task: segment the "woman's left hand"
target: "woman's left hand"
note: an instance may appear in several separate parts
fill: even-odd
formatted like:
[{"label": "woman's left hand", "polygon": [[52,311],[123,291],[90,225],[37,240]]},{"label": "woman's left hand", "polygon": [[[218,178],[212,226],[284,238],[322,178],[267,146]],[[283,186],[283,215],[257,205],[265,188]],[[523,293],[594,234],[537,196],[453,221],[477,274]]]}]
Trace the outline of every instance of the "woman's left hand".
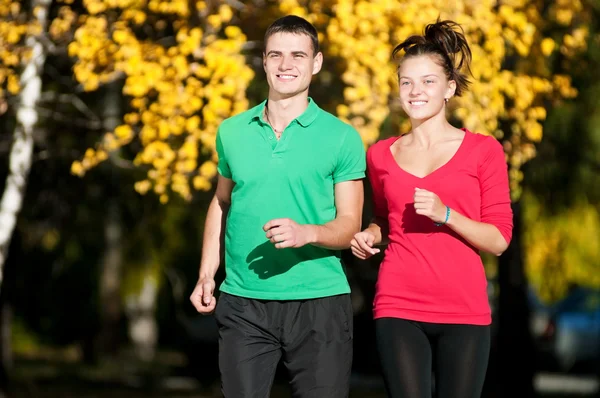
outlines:
[{"label": "woman's left hand", "polygon": [[417,214],[425,216],[429,218],[436,223],[444,223],[446,219],[446,207],[436,194],[425,189],[415,188],[414,199],[414,207]]}]

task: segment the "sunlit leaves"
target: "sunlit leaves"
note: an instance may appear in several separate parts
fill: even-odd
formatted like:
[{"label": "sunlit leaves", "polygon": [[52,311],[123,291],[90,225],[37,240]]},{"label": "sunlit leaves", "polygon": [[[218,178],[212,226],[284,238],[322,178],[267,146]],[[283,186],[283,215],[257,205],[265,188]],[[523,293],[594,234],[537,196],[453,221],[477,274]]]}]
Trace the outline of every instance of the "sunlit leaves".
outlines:
[{"label": "sunlit leaves", "polygon": [[[398,112],[395,66],[390,59],[391,49],[404,38],[422,32],[424,26],[439,17],[452,19],[463,25],[473,52],[473,86],[464,96],[450,103],[451,114],[470,130],[495,136],[503,141],[509,163],[513,200],[520,196],[521,166],[535,155],[535,146],[543,137],[542,124],[546,116],[546,106],[553,101],[577,95],[567,76],[556,74],[545,64],[545,58],[559,52],[563,56],[572,57],[585,48],[588,35],[586,13],[581,2],[559,1],[546,8],[542,2],[518,0],[499,3],[495,0],[463,0],[446,5],[428,0],[284,0],[266,3],[268,15],[296,14],[305,17],[317,26],[326,51],[326,59],[341,63],[330,70],[341,70],[342,97],[332,100],[339,117],[356,126],[367,146],[377,140],[383,124],[393,112]],[[202,1],[86,0],[87,14],[79,17],[79,26],[69,47],[69,54],[76,58],[75,76],[87,90],[124,75],[124,94],[131,98],[131,108],[123,122],[132,129],[108,134],[99,149],[110,151],[135,141],[143,146],[134,160],[136,164],[149,168],[148,178],[136,186],[141,193],[152,189],[164,199],[172,190],[189,199],[192,189],[208,189],[214,175],[201,169],[206,161],[215,162],[214,139],[217,127],[222,120],[247,108],[245,90],[253,74],[240,53],[246,37],[235,23],[235,10],[221,2]],[[55,30],[61,33],[75,18],[64,10]],[[560,35],[550,38],[541,30],[550,23],[560,27]],[[73,172],[81,174],[88,169],[80,162],[74,164]],[[410,125],[404,121],[399,124],[404,132]]]},{"label": "sunlit leaves", "polygon": [[[503,139],[509,162],[513,200],[520,196],[521,166],[535,155],[535,144],[542,139],[546,105],[549,101],[573,97],[577,94],[567,76],[553,75],[552,71],[536,66],[546,62],[545,58],[559,48],[562,55],[573,56],[585,48],[588,32],[585,11],[580,1],[556,1],[547,11],[542,2],[485,0],[481,1],[463,0],[446,4],[429,0],[355,0],[319,1],[286,0],[280,3],[282,14],[299,10],[320,29],[326,33],[327,57],[341,57],[345,63],[343,100],[337,107],[338,115],[353,124],[360,132],[367,145],[377,140],[382,124],[389,114],[390,105],[394,112],[400,111],[394,102],[397,92],[395,66],[390,61],[390,53],[393,47],[408,36],[421,33],[426,24],[434,22],[438,17],[452,19],[463,25],[473,52],[473,84],[470,91],[450,104],[451,112],[467,129]],[[549,23],[554,23],[569,28],[558,43],[544,36],[541,29]],[[405,131],[410,124],[402,123]]]},{"label": "sunlit leaves", "polygon": [[[187,1],[108,1],[90,0],[85,2],[89,15],[84,17],[69,47],[69,54],[76,58],[75,76],[86,90],[94,90],[100,85],[123,75],[125,80],[122,92],[130,98],[130,110],[124,118],[124,123],[113,132],[108,132],[98,149],[111,152],[135,141],[143,146],[134,159],[135,164],[148,168],[147,178],[134,186],[142,195],[152,189],[165,203],[172,191],[187,199],[191,198],[192,189],[209,190],[216,168],[215,137],[218,125],[226,118],[247,109],[246,89],[253,75],[242,54],[245,37],[239,28],[233,25],[225,26],[234,16],[228,5],[219,5],[212,8],[204,2],[194,4]],[[72,172],[81,175],[97,164],[92,157],[73,163]],[[123,10],[116,19],[110,19],[114,8]],[[165,31],[173,31],[172,36],[164,35]],[[197,18],[203,23],[199,27],[196,22]]]},{"label": "sunlit leaves", "polygon": [[29,18],[27,13],[22,9],[20,1],[0,0],[0,103],[3,103],[3,99],[9,95],[14,95],[18,93],[20,89],[19,74],[23,61],[27,60],[31,53],[31,49],[25,44],[25,38],[29,35],[36,35],[40,33],[40,27],[34,18]]},{"label": "sunlit leaves", "polygon": [[529,282],[540,298],[548,303],[564,298],[570,285],[590,286],[595,287],[600,286],[600,273],[597,266],[600,255],[600,240],[596,238],[600,235],[600,216],[596,207],[582,199],[572,207],[554,215],[545,212],[544,207],[533,195],[525,195],[523,199],[525,212],[524,217],[524,244],[527,248],[525,255],[526,270]]}]

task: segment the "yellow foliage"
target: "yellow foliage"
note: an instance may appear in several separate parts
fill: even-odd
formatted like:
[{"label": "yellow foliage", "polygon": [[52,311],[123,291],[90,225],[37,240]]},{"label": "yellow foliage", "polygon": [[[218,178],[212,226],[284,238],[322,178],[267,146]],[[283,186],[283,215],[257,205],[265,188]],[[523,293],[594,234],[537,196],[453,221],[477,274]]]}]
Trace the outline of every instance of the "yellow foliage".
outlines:
[{"label": "yellow foliage", "polygon": [[[397,82],[394,65],[390,62],[391,51],[396,44],[413,34],[421,34],[425,25],[434,22],[438,17],[455,20],[463,26],[473,53],[472,73],[474,77],[471,89],[462,97],[451,101],[450,110],[469,130],[503,139],[509,160],[513,200],[518,199],[520,192],[521,166],[535,155],[533,144],[539,142],[543,137],[542,125],[547,113],[538,110],[550,99],[571,98],[577,94],[566,76],[553,76],[550,72],[540,75],[537,69],[527,66],[545,62],[544,58],[555,50],[555,41],[542,36],[541,28],[551,20],[569,27],[570,33],[564,36],[559,46],[562,53],[570,57],[585,48],[589,36],[587,26],[589,18],[580,0],[556,2],[549,11],[544,11],[542,3],[529,1],[461,0],[446,3],[429,0],[324,0],[317,2],[305,0],[286,0],[278,3],[281,14],[299,10],[325,34],[326,58],[340,57],[344,62],[342,80],[344,84],[343,97],[335,106],[339,117],[351,123],[358,129],[367,145],[377,141],[383,121],[390,115],[388,109],[400,112],[393,99],[397,96]],[[518,67],[504,69],[506,56],[518,57]],[[406,132],[408,125],[401,121],[400,132]]]},{"label": "yellow foliage", "polygon": [[22,63],[28,59],[30,55],[30,49],[25,42],[26,35],[36,35],[40,33],[41,29],[39,25],[35,19],[28,19],[27,10],[22,10],[20,2],[13,0],[2,0],[0,3],[0,104],[4,102],[4,98],[7,93],[11,95],[16,95],[20,90],[19,74]]},{"label": "yellow foliage", "polygon": [[[84,0],[87,13],[80,16],[80,23],[69,46],[69,55],[76,59],[74,75],[86,90],[93,90],[118,75],[125,75],[123,93],[130,98],[130,110],[119,127],[105,135],[95,154],[115,151],[136,139],[143,147],[134,160],[134,164],[149,168],[147,178],[135,184],[135,190],[142,195],[152,190],[164,204],[169,200],[171,191],[186,199],[191,199],[192,189],[209,190],[216,172],[214,140],[218,125],[226,118],[247,109],[246,88],[254,75],[241,52],[246,39],[238,26],[228,25],[234,16],[233,10],[228,5],[210,6],[203,2],[196,3],[195,7],[201,12],[201,26],[196,23],[197,12],[188,8],[190,4],[187,0],[142,1]],[[80,161],[73,163],[72,172],[80,176],[100,161],[97,156],[86,156]],[[166,41],[162,32],[168,24],[172,25],[175,34],[175,42]],[[143,28],[156,34],[141,38],[137,35],[140,24],[149,24]],[[201,163],[198,158],[204,154],[211,160]]]},{"label": "yellow foliage", "polygon": [[580,202],[557,215],[552,215],[545,211],[542,203],[532,195],[527,193],[523,195],[524,213],[524,239],[526,271],[530,284],[544,301],[551,302],[561,299],[567,292],[569,286],[574,284],[584,286],[600,286],[600,242],[597,238],[600,234],[600,209],[584,201]]},{"label": "yellow foliage", "polygon": [[[541,3],[528,0],[458,0],[447,4],[428,0],[268,0],[257,10],[254,2],[244,2],[246,9],[241,13],[224,2],[176,0],[83,0],[85,12],[77,16],[67,0],[60,0],[64,4],[49,28],[52,39],[64,38],[74,29],[67,53],[77,61],[73,73],[85,90],[93,90],[118,76],[125,76],[123,92],[130,100],[130,109],[121,127],[105,136],[93,158],[85,157],[73,165],[73,173],[80,175],[100,161],[98,154],[117,150],[134,140],[144,146],[134,159],[135,163],[149,168],[147,182],[135,188],[142,193],[153,191],[167,200],[171,191],[190,199],[192,189],[210,189],[215,172],[204,160],[214,165],[216,159],[214,140],[218,125],[226,118],[247,109],[246,89],[254,74],[242,53],[248,35],[257,29],[257,12],[267,20],[286,14],[303,15],[319,29],[328,64],[316,79],[339,79],[343,95],[326,105],[337,111],[338,116],[356,127],[367,146],[379,139],[382,124],[390,118],[390,112],[399,113],[395,67],[390,58],[392,48],[408,36],[421,33],[425,25],[440,17],[452,19],[462,24],[473,52],[473,84],[464,97],[452,100],[448,109],[467,129],[501,138],[508,157],[513,198],[520,196],[521,166],[535,155],[535,146],[542,138],[547,103],[577,95],[567,75],[554,75],[545,66],[545,57],[559,54],[568,58],[585,49],[589,40],[589,13],[580,0],[555,2],[546,10]],[[24,28],[9,18],[0,19],[0,75],[1,89],[18,90],[18,79],[9,77],[24,55],[3,47],[22,42],[30,27]],[[563,25],[564,36],[548,38],[541,29],[549,23]],[[410,128],[407,119],[394,116],[393,123],[401,134]],[[0,17],[20,12],[17,6],[0,6]],[[174,38],[165,38],[167,31],[174,31]],[[506,70],[507,56],[512,67]],[[2,4],[18,4],[5,0]]]}]

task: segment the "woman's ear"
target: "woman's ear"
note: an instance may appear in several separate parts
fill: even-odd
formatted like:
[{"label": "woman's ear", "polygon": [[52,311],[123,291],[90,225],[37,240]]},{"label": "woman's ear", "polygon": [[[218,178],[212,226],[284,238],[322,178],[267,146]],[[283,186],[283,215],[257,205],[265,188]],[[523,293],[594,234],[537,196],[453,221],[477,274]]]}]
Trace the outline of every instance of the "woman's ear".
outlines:
[{"label": "woman's ear", "polygon": [[453,97],[456,91],[456,81],[454,80],[450,80],[448,83],[448,88],[446,91],[445,98],[446,102],[452,97]]}]

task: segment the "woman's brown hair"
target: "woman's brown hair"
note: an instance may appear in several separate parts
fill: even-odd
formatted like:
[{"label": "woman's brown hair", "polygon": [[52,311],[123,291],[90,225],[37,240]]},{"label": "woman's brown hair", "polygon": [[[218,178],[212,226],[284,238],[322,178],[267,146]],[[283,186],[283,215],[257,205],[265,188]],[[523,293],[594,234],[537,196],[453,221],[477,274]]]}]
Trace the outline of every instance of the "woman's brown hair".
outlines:
[{"label": "woman's brown hair", "polygon": [[443,67],[448,80],[454,80],[456,84],[455,96],[459,96],[466,91],[470,82],[467,75],[470,74],[471,51],[464,34],[462,27],[454,21],[447,20],[441,21],[438,19],[435,23],[427,25],[423,35],[415,35],[411,36],[395,47],[392,53],[392,57],[396,59],[401,51],[405,53],[402,59],[418,56],[427,55],[434,56],[439,65]]}]

